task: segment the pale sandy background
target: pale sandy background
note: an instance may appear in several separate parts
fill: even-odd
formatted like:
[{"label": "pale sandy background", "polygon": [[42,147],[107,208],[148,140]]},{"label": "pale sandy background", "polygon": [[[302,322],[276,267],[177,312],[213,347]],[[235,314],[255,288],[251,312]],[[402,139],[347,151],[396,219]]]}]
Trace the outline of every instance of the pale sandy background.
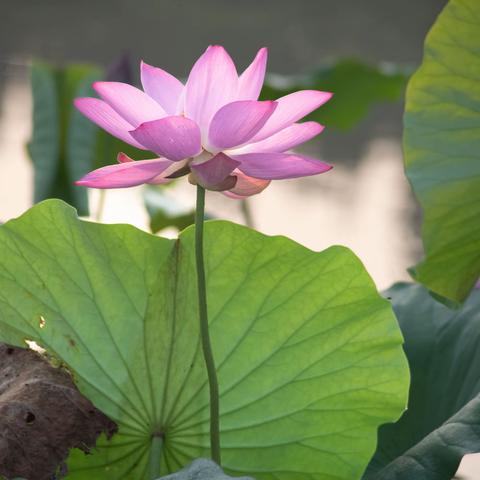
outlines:
[{"label": "pale sandy background", "polygon": [[[224,44],[243,68],[261,45],[270,46],[270,71],[282,73],[304,72],[327,58],[357,56],[371,62],[391,61],[415,65],[420,62],[424,35],[446,1],[440,0],[296,0],[191,1],[181,0],[109,0],[76,2],[65,0],[0,0],[0,8],[4,21],[0,30],[0,222],[19,215],[32,205],[32,170],[25,153],[25,145],[30,135],[31,100],[28,79],[28,66],[33,58],[43,58],[60,63],[67,60],[94,61],[106,66],[120,51],[129,50],[135,60],[142,57],[183,77],[189,66],[209,42]],[[309,144],[306,151],[334,164],[334,170],[319,177],[275,183],[250,203],[256,228],[265,233],[286,235],[314,250],[320,250],[334,244],[347,245],[360,257],[380,290],[396,281],[409,279],[405,270],[421,256],[418,228],[420,215],[403,172],[401,145],[401,124],[402,104],[375,106],[363,123],[347,133],[328,131]],[[129,223],[146,229],[148,220],[142,201],[141,188],[107,192],[103,221]],[[208,209],[214,216],[243,222],[238,203],[212,193],[208,199]],[[194,205],[194,189],[181,180],[168,194],[185,207]],[[467,480],[480,479],[480,463],[472,456],[464,460],[458,477]],[[91,192],[93,212],[99,195]]]}]

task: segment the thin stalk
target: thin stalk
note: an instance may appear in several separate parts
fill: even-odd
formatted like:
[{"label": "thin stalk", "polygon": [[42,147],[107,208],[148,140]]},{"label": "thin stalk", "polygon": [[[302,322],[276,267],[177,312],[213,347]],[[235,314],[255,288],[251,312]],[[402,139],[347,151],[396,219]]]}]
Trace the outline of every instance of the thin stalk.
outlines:
[{"label": "thin stalk", "polygon": [[162,452],[163,446],[163,436],[159,435],[152,435],[149,464],[149,477],[151,480],[155,480],[160,477],[161,463]]},{"label": "thin stalk", "polygon": [[100,189],[99,192],[98,202],[96,212],[95,218],[96,222],[100,223],[103,217],[104,207],[105,207],[106,191],[105,189]]},{"label": "thin stalk", "polygon": [[254,228],[254,222],[252,213],[251,209],[251,205],[248,200],[245,198],[240,201],[240,205],[243,216],[244,217],[245,225],[249,227],[250,228]]},{"label": "thin stalk", "polygon": [[195,246],[197,277],[199,309],[200,331],[204,357],[208,375],[210,398],[210,433],[211,455],[212,459],[219,465],[221,464],[219,421],[219,393],[217,376],[211,344],[209,332],[207,308],[207,302],[205,273],[203,251],[203,234],[205,202],[205,190],[202,186],[197,186],[197,199],[195,217]]}]

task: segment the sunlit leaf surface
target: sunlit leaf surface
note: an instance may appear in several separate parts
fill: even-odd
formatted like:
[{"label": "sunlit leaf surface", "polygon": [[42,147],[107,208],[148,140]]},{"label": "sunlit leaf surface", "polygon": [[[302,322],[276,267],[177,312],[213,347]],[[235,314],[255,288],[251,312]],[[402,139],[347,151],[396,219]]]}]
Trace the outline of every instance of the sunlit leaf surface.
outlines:
[{"label": "sunlit leaf surface", "polygon": [[[221,418],[223,466],[228,475],[247,475],[264,480],[352,480],[360,478],[375,448],[377,426],[398,419],[405,406],[409,375],[401,346],[402,338],[388,301],[380,297],[360,261],[345,247],[333,247],[317,254],[284,237],[268,237],[232,223],[213,221],[206,224],[206,253],[210,324],[221,389]],[[25,339],[33,339],[71,366],[82,392],[120,425],[120,433],[91,456],[75,455],[70,460],[70,479],[146,479],[152,435],[164,435],[163,474],[175,472],[197,457],[208,457],[208,401],[207,382],[199,344],[192,227],[182,233],[178,241],[159,238],[125,225],[103,225],[79,221],[73,209],[54,199],[38,205],[21,217],[0,227],[0,340],[22,345]]]}]

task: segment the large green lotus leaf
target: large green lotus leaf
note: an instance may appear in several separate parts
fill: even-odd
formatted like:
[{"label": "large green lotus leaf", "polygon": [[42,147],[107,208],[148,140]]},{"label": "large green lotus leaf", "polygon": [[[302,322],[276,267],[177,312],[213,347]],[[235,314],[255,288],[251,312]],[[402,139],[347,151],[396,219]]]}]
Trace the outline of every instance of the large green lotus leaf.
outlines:
[{"label": "large green lotus leaf", "polygon": [[[296,480],[359,479],[374,451],[378,425],[398,419],[406,404],[409,374],[401,346],[402,337],[388,301],[382,299],[361,263],[348,249],[336,246],[317,254],[283,237],[268,237],[236,224],[207,222],[205,246],[211,332],[220,381],[223,465],[228,475],[248,475],[259,479]],[[70,479],[146,479],[153,434],[164,435],[163,475],[177,471],[197,457],[208,457],[209,419],[207,382],[199,343],[194,262],[194,228],[186,229],[177,241],[159,238],[125,225],[103,225],[79,221],[72,208],[52,199],[0,227],[0,339],[20,345],[28,338],[36,341],[71,367],[82,392],[120,425],[120,433],[91,456],[74,455],[70,462]]]},{"label": "large green lotus leaf", "polygon": [[409,82],[406,105],[404,147],[407,174],[424,211],[424,220],[422,232],[426,256],[412,271],[415,278],[433,292],[454,302],[463,302],[480,275],[480,43],[480,2],[476,0],[452,0],[441,14],[426,39],[424,62]]},{"label": "large green lotus leaf", "polygon": [[475,290],[460,310],[453,311],[433,299],[421,285],[397,284],[386,293],[391,299],[405,339],[405,350],[409,361],[412,377],[408,410],[396,424],[386,425],[380,428],[378,449],[369,467],[367,480],[449,480],[454,476],[463,455],[480,451],[480,328],[480,290]]}]

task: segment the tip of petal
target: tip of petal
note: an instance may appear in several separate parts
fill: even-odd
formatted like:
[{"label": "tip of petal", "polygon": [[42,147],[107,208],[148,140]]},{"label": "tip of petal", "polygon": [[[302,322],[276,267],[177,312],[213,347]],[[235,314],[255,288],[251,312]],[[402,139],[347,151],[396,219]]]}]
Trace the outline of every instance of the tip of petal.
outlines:
[{"label": "tip of petal", "polygon": [[309,121],[307,122],[303,122],[302,125],[308,125],[316,135],[320,134],[325,128],[325,126],[317,122],[313,121]]},{"label": "tip of petal", "polygon": [[102,85],[106,82],[100,81],[96,81],[92,83],[92,87],[99,95],[104,89],[104,85]]},{"label": "tip of petal", "polygon": [[326,98],[325,102],[329,101],[334,95],[334,93],[332,92],[321,92]]},{"label": "tip of petal", "polygon": [[140,69],[143,70],[152,70],[156,68],[156,67],[152,66],[154,65],[149,64],[142,59],[141,58],[140,65]]},{"label": "tip of petal", "polygon": [[89,97],[78,97],[73,100],[73,103],[76,108],[80,110],[84,104],[88,102]]},{"label": "tip of petal", "polygon": [[206,50],[204,54],[208,52],[209,54],[214,56],[217,55],[223,56],[225,58],[233,62],[233,61],[230,56],[230,55],[226,49],[226,48],[220,45],[210,45]]},{"label": "tip of petal", "polygon": [[100,81],[96,81],[92,83],[92,88],[100,95],[107,90],[110,86],[120,84],[121,82]]},{"label": "tip of petal", "polygon": [[226,49],[221,45],[214,44],[212,45],[208,45],[210,46],[206,49],[208,50],[212,49],[213,50],[217,50],[226,51]]},{"label": "tip of petal", "polygon": [[310,92],[316,95],[324,101],[326,102],[327,101],[333,96],[333,93],[331,92],[322,91],[318,90],[310,90]]},{"label": "tip of petal", "polygon": [[117,162],[120,163],[124,163],[133,162],[134,160],[124,153],[123,152],[119,152],[117,156]]},{"label": "tip of petal", "polygon": [[86,180],[81,179],[74,182],[74,184],[78,186],[88,186],[88,183],[90,183]]},{"label": "tip of petal", "polygon": [[103,101],[95,97],[78,97],[73,100],[73,104],[75,108],[79,110],[82,114],[87,115],[91,112],[92,108],[100,104],[104,103]]},{"label": "tip of petal", "polygon": [[264,56],[268,55],[268,47],[264,47],[260,48],[258,52],[257,51],[257,56]]}]

